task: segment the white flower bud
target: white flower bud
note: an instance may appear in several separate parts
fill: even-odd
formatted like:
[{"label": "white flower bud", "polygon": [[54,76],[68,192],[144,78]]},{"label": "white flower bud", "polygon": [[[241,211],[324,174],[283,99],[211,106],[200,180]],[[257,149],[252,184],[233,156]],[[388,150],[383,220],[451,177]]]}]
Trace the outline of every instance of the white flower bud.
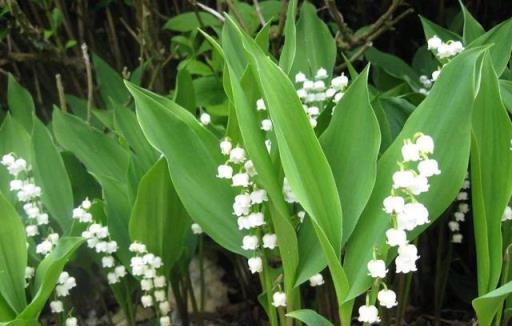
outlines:
[{"label": "white flower bud", "polygon": [[223,155],[229,155],[232,149],[232,144],[229,140],[229,139],[226,138],[220,142],[220,146],[221,152]]},{"label": "white flower bud", "polygon": [[442,172],[439,169],[437,160],[432,159],[428,159],[420,162],[419,162],[418,166],[418,170],[420,174],[421,175],[428,178],[434,175],[438,175]]},{"label": "white flower bud", "polygon": [[277,291],[279,292],[275,292],[273,295],[272,305],[275,307],[286,307],[286,294],[283,292]]},{"label": "white flower bud", "polygon": [[252,257],[248,259],[248,265],[250,270],[252,274],[262,272],[263,268],[263,265],[262,260],[260,257]]},{"label": "white flower bud", "polygon": [[230,161],[236,164],[243,163],[246,159],[246,153],[244,149],[240,147],[237,146],[230,151]]},{"label": "white flower bud", "polygon": [[380,291],[379,291],[377,297],[380,305],[385,307],[389,309],[397,305],[396,294],[394,291],[388,289],[384,289]]},{"label": "white flower bud", "polygon": [[262,239],[263,243],[263,248],[266,248],[272,250],[277,247],[277,238],[276,234],[265,234]]},{"label": "white flower bud", "polygon": [[233,175],[233,169],[230,165],[224,164],[226,165],[219,165],[217,169],[217,177],[223,179],[231,179]]},{"label": "white flower bud", "polygon": [[144,308],[145,308],[153,306],[153,299],[151,295],[143,295],[141,298],[141,302]]},{"label": "white flower bud", "polygon": [[207,113],[205,112],[200,115],[200,121],[203,125],[207,126],[206,125],[210,124],[211,120],[211,116]]},{"label": "white flower bud", "polygon": [[191,225],[191,229],[193,234],[197,234],[198,235],[203,233],[203,231],[200,225],[196,223],[194,223]]},{"label": "white flower bud", "polygon": [[387,271],[385,263],[383,260],[370,260],[367,265],[368,271],[369,271],[369,275],[374,278],[384,278],[386,275]]},{"label": "white flower bud", "polygon": [[62,300],[61,302],[60,300],[50,301],[50,308],[52,313],[60,313],[64,311]]},{"label": "white flower bud", "polygon": [[398,255],[395,261],[396,267],[396,273],[408,273],[417,270],[415,263],[419,256],[417,256],[417,247],[411,244],[407,244],[399,247],[398,250]]},{"label": "white flower bud", "polygon": [[314,287],[323,285],[325,283],[324,280],[323,276],[321,273],[317,273],[309,278],[309,282],[311,287]]},{"label": "white flower bud", "polygon": [[434,150],[434,143],[433,138],[427,135],[421,135],[421,136],[417,138],[415,143],[421,153],[429,154],[433,154]]},{"label": "white flower bud", "polygon": [[250,183],[250,179],[248,174],[246,173],[238,173],[232,176],[232,186],[237,187],[248,187]]},{"label": "white flower bud", "polygon": [[378,309],[373,305],[364,305],[358,308],[359,317],[358,315],[358,321],[371,324],[378,323],[380,322],[380,319],[378,315]]},{"label": "white flower bud", "polygon": [[272,130],[272,121],[269,119],[265,119],[261,121],[261,126],[260,128],[265,131],[268,132]]},{"label": "white flower bud", "polygon": [[259,246],[259,240],[257,236],[253,235],[247,235],[243,237],[242,242],[243,242],[242,249],[247,250],[256,250]]},{"label": "white flower bud", "polygon": [[384,211],[389,214],[396,214],[402,212],[404,208],[405,202],[404,198],[403,198],[399,196],[389,196],[384,199],[383,203],[384,207]]},{"label": "white flower bud", "polygon": [[408,241],[407,240],[406,232],[404,230],[391,228],[386,231],[387,244],[392,247],[405,245]]}]

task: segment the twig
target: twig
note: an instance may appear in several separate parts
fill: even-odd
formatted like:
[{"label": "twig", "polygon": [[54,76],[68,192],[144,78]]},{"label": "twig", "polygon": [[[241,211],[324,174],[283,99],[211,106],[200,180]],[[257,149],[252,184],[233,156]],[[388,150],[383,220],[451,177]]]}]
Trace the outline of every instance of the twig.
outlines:
[{"label": "twig", "polygon": [[116,61],[116,66],[118,69],[121,68],[122,62],[121,56],[121,52],[119,47],[119,43],[115,26],[111,11],[109,7],[107,7],[106,10],[107,21],[108,29],[110,32],[111,38],[115,61]]},{"label": "twig", "polygon": [[326,0],[326,5],[332,18],[333,18],[339,29],[344,39],[349,39],[353,33],[347,25],[342,14],[338,9],[334,0]]},{"label": "twig", "polygon": [[60,106],[62,111],[65,112],[67,112],[67,106],[65,98],[65,94],[61,76],[60,74],[56,74],[56,84],[58,92]]},{"label": "twig", "polygon": [[90,122],[93,102],[93,83],[92,70],[91,66],[90,59],[88,52],[87,44],[83,43],[81,48],[86,69],[87,83],[88,94],[87,105],[87,120],[86,118],[88,125]]},{"label": "twig", "polygon": [[253,0],[254,5],[255,9],[257,15],[261,25],[264,26],[266,23],[261,11],[260,5],[258,0]]},{"label": "twig", "polygon": [[239,23],[242,29],[246,31],[248,31],[248,29],[244,22],[242,17],[237,7],[233,4],[232,0],[226,0],[226,4],[227,3],[229,8],[233,13],[234,16]]},{"label": "twig", "polygon": [[214,9],[207,6],[199,2],[194,3],[200,8],[205,11],[211,14],[221,21],[223,23],[225,22],[225,18],[219,12]]}]

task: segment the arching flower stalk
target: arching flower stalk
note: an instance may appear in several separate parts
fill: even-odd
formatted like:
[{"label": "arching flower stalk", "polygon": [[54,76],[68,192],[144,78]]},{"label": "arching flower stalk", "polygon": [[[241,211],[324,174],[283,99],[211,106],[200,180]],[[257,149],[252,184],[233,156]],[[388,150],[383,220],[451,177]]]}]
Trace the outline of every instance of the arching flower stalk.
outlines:
[{"label": "arching flower stalk", "polygon": [[[411,231],[419,226],[429,223],[429,213],[426,207],[415,197],[429,190],[429,178],[441,173],[436,160],[430,157],[434,152],[434,140],[429,136],[418,132],[412,139],[406,139],[401,149],[402,161],[398,162],[400,169],[393,174],[393,184],[390,195],[383,200],[383,210],[391,216],[392,227],[386,231],[386,246],[398,248],[398,255],[395,260],[395,272],[404,274],[416,271],[416,262],[419,257],[417,248],[414,244],[410,244],[407,239],[407,231]],[[388,287],[384,280],[388,272],[385,261],[385,257],[379,258],[376,250],[374,248],[373,257],[367,265],[369,275],[374,279],[374,286],[378,291],[377,298],[379,305],[388,309],[397,306],[396,293]],[[367,293],[366,304],[359,308],[359,321],[372,324],[380,322],[377,307],[370,302],[370,298]]]},{"label": "arching flower stalk", "polygon": [[457,55],[465,50],[463,43],[459,41],[449,40],[444,42],[436,35],[427,40],[427,49],[431,51],[436,58],[442,65],[433,71],[430,78],[424,75],[420,76],[419,80],[423,87],[419,89],[419,93],[426,95],[429,93],[430,89],[439,76],[443,67]]},{"label": "arching flower stalk", "polygon": [[295,82],[300,88],[296,91],[303,104],[304,109],[309,118],[310,123],[313,128],[315,128],[317,124],[317,119],[323,110],[326,103],[331,102],[337,103],[343,96],[349,81],[347,77],[343,74],[331,80],[328,87],[325,82],[329,77],[327,70],[323,68],[317,69],[317,71],[313,79],[308,79],[304,73],[300,72],[295,75]]},{"label": "arching flower stalk", "polygon": [[448,223],[448,227],[452,233],[451,238],[451,243],[462,243],[463,237],[460,231],[460,223],[465,221],[466,214],[468,214],[470,210],[468,202],[469,198],[469,194],[470,182],[466,175],[462,188],[458,194],[457,199],[458,203],[456,212],[453,214],[453,218]]},{"label": "arching flower stalk", "polygon": [[115,284],[120,282],[120,279],[126,275],[126,270],[124,266],[118,263],[114,255],[118,251],[118,246],[117,242],[111,239],[108,227],[94,222],[93,216],[90,211],[92,204],[87,197],[78,207],[74,209],[72,217],[80,223],[87,225],[87,229],[80,235],[87,240],[87,246],[101,257],[101,265],[107,274],[107,280],[109,284]]},{"label": "arching flower stalk", "polygon": [[[6,168],[8,172],[13,178],[9,183],[9,189],[16,194],[16,198],[22,209],[26,235],[34,241],[36,254],[44,257],[48,256],[55,247],[60,237],[60,235],[49,225],[49,216],[41,200],[42,192],[41,188],[35,184],[34,178],[32,174],[32,169],[25,159],[20,157],[13,153],[4,154],[0,163]],[[76,279],[63,270],[60,275],[53,295],[54,300],[50,302],[50,309],[52,313],[58,314],[62,313],[66,314],[66,309],[64,299],[69,296],[70,290],[76,286]],[[35,268],[28,265],[25,269],[25,287],[29,287],[32,280],[35,274]],[[76,325],[77,321],[68,311],[65,323],[70,326]],[[27,249],[32,245],[29,241]]]},{"label": "arching flower stalk", "polygon": [[161,258],[153,254],[148,252],[144,244],[137,242],[133,242],[128,249],[136,255],[131,258],[130,264],[132,275],[139,279],[141,288],[143,292],[141,299],[141,303],[144,308],[154,307],[155,314],[157,317],[161,326],[168,326],[172,324],[169,315],[171,308],[168,299],[167,281],[165,276],[160,274],[159,270],[163,265]]}]

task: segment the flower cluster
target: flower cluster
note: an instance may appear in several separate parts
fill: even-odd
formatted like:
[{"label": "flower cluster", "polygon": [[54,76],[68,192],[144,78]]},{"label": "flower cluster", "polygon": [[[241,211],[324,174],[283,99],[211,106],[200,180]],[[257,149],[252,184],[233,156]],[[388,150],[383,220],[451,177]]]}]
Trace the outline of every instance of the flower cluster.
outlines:
[{"label": "flower cluster", "polygon": [[[458,54],[464,50],[464,46],[461,41],[456,41],[450,40],[444,43],[438,36],[434,35],[434,36],[427,40],[427,47],[434,55],[444,66],[450,60]],[[432,71],[431,79],[424,75],[420,76],[420,82],[424,87],[419,89],[419,92],[426,95],[429,91],[435,81],[436,81],[440,74],[442,67],[440,67],[433,72]]]},{"label": "flower cluster", "polygon": [[300,87],[297,91],[298,96],[302,100],[304,109],[308,116],[312,127],[316,127],[317,123],[317,119],[321,112],[322,105],[324,101],[331,101],[336,103],[341,99],[348,84],[348,78],[343,74],[332,79],[329,86],[327,86],[325,80],[329,78],[327,71],[323,68],[317,69],[317,71],[313,80],[308,79],[304,73],[300,72],[296,74],[295,81]]},{"label": "flower cluster", "polygon": [[171,309],[171,307],[167,297],[167,281],[164,275],[159,275],[158,270],[163,264],[161,258],[147,251],[146,247],[143,243],[133,242],[128,249],[136,255],[131,258],[130,264],[132,271],[132,275],[140,278],[140,284],[143,294],[141,297],[141,303],[144,308],[155,307],[156,316],[159,316],[159,321],[161,326],[166,326],[171,325],[171,321],[168,315]]},{"label": "flower cluster", "polygon": [[[252,179],[257,173],[251,160],[247,158],[245,150],[239,146],[233,147],[232,143],[227,139],[223,139],[220,144],[220,148],[223,155],[227,156],[227,161],[218,167],[218,172],[217,177],[224,179],[231,179],[231,185],[239,190],[239,194],[235,196],[233,206],[233,215],[236,216],[239,230],[247,232],[242,241],[242,249],[249,251],[253,251],[253,257],[248,259],[248,266],[252,274],[263,272],[263,261],[260,250],[266,249],[273,250],[278,246],[276,234],[271,232],[264,215],[262,207],[264,203],[268,201],[267,193],[265,189],[259,189]],[[285,305],[285,302],[280,299],[274,302],[280,306]],[[258,105],[260,107],[265,104],[260,101]]]},{"label": "flower cluster", "polygon": [[18,158],[12,153],[3,156],[0,163],[7,168],[8,172],[13,178],[9,184],[10,191],[15,192],[17,199],[23,207],[23,212],[27,219],[24,219],[26,235],[31,238],[35,238],[41,236],[42,241],[36,245],[36,253],[46,256],[51,252],[59,238],[58,234],[51,231],[49,224],[49,216],[44,210],[41,200],[42,191],[40,187],[35,184],[31,172],[31,168],[24,158]]},{"label": "flower cluster", "polygon": [[113,255],[118,251],[118,246],[117,242],[111,239],[108,227],[94,222],[92,214],[89,211],[92,205],[89,199],[86,198],[78,207],[73,210],[72,217],[80,223],[88,224],[88,226],[86,230],[81,233],[82,237],[86,239],[88,248],[94,249],[95,252],[101,255],[101,262],[102,266],[107,272],[107,279],[109,284],[117,284],[126,274],[126,268],[122,265],[116,265],[116,260]]},{"label": "flower cluster", "polygon": [[[402,161],[398,163],[400,170],[393,174],[393,184],[390,196],[386,197],[383,202],[383,210],[391,216],[393,227],[386,231],[387,246],[398,247],[398,255],[395,261],[396,273],[408,273],[416,271],[416,261],[419,257],[416,246],[408,243],[406,231],[410,231],[418,226],[429,223],[429,212],[423,204],[417,201],[416,196],[428,191],[430,186],[428,179],[433,176],[441,174],[437,161],[429,157],[434,153],[434,141],[430,136],[419,133],[412,139],[405,140],[401,149]],[[388,272],[385,261],[376,257],[376,253],[374,250],[374,258],[367,263],[369,275],[376,280],[376,286],[383,285],[383,289],[378,292],[377,298],[381,306],[391,308],[397,305],[395,292],[387,288],[386,284],[382,281]],[[369,303],[367,298],[367,303],[359,308],[359,322],[377,323],[380,321],[377,308]],[[411,168],[413,163],[417,168]]]},{"label": "flower cluster", "polygon": [[[76,280],[74,277],[70,276],[68,272],[63,271],[59,276],[55,290],[56,299],[50,302],[50,308],[51,312],[55,314],[59,314],[65,312],[65,308],[64,303],[62,299],[70,295],[69,291],[76,286]],[[78,320],[74,317],[70,316],[65,321],[66,326],[74,326],[78,324]]]},{"label": "flower cluster", "polygon": [[463,42],[450,40],[444,43],[437,35],[435,35],[429,39],[428,38],[427,44],[428,50],[431,50],[438,59],[441,60],[453,57],[462,52],[464,49]]},{"label": "flower cluster", "polygon": [[468,198],[468,191],[470,186],[470,182],[467,176],[465,177],[464,183],[460,191],[457,196],[458,205],[457,210],[453,215],[453,219],[448,222],[448,227],[452,233],[451,242],[454,243],[461,243],[463,239],[463,235],[460,232],[460,223],[465,221],[465,215],[470,211],[468,202],[467,204]]}]

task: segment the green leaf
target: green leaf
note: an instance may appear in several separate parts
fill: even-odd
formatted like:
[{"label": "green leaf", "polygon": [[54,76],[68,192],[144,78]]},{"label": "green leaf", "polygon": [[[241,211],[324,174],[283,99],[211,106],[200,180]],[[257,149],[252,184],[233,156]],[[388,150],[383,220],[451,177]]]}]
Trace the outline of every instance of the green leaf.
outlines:
[{"label": "green leaf", "polygon": [[242,34],[238,28],[228,16],[226,21],[237,33],[242,42],[254,73],[262,92],[273,123],[281,160],[285,174],[294,193],[300,203],[313,219],[315,230],[326,256],[335,283],[338,300],[342,300],[348,285],[339,260],[340,258],[342,230],[342,212],[333,175],[326,158],[314,133],[293,85],[284,72],[273,62],[264,53],[253,40]]},{"label": "green leaf", "polygon": [[496,288],[500,278],[502,263],[502,237],[501,233],[503,212],[512,194],[512,153],[510,149],[510,141],[512,137],[512,125],[501,99],[498,79],[492,65],[490,55],[486,55],[483,62],[480,86],[473,111],[473,140],[471,150],[471,171],[473,216],[475,243],[477,256],[478,294],[482,295]]},{"label": "green leaf", "polygon": [[474,48],[488,45],[492,45],[489,50],[496,73],[499,77],[504,72],[510,59],[512,48],[512,38],[509,36],[512,35],[512,19],[508,19],[493,28],[470,43],[466,48]]},{"label": "green leaf", "polygon": [[[8,153],[14,153],[19,157],[24,158],[28,163],[32,163],[32,152],[30,134],[24,129],[22,125],[15,120],[9,113],[5,118],[0,129],[0,157]],[[6,168],[2,166],[0,169],[0,190],[10,201],[13,204],[17,203],[16,193],[10,192],[9,183],[12,178],[8,173]]]},{"label": "green leaf", "polygon": [[492,291],[473,300],[472,304],[475,311],[480,325],[485,326],[490,326],[498,310],[502,305],[506,298],[510,296],[512,292],[512,281],[505,284],[497,289]]},{"label": "green leaf", "polygon": [[296,46],[297,42],[296,37],[296,32],[295,19],[297,8],[297,0],[291,0],[288,4],[287,15],[284,30],[284,43],[279,61],[279,64],[285,73],[290,73],[293,65],[296,53]]},{"label": "green leaf", "polygon": [[3,297],[0,293],[0,325],[2,325],[2,322],[13,320],[16,316],[16,314],[12,309],[9,304]]},{"label": "green leaf", "polygon": [[178,71],[176,78],[176,88],[174,96],[174,101],[179,105],[185,108],[193,114],[195,113],[196,107],[196,103],[193,82],[192,78],[186,67],[182,67]]},{"label": "green leaf", "polygon": [[311,77],[315,74],[318,69],[322,68],[326,69],[329,73],[333,71],[336,58],[336,46],[335,41],[327,25],[317,16],[315,7],[308,2],[304,2],[301,11],[301,15],[296,27],[297,28],[296,47],[300,51],[296,51],[293,66],[289,75],[293,76],[300,71]]},{"label": "green leaf", "polygon": [[212,15],[208,13],[202,12],[198,12],[201,22],[198,19],[196,13],[192,12],[188,12],[176,16],[168,20],[165,24],[163,28],[173,31],[182,32],[191,32],[197,30],[199,27],[204,28],[210,26],[219,26],[220,22],[217,18]]},{"label": "green leaf", "polygon": [[145,244],[150,252],[161,257],[164,264],[165,275],[168,275],[175,262],[178,260],[185,246],[185,237],[190,225],[190,220],[185,211],[174,189],[170,178],[166,161],[162,158],[144,175],[139,184],[137,195],[133,207],[130,219],[129,228],[130,236],[132,241],[139,241]]},{"label": "green leaf", "polygon": [[25,294],[25,281],[24,276],[27,263],[27,256],[25,230],[21,219],[14,208],[0,192],[0,222],[1,226],[0,231],[0,294],[14,311],[18,313],[22,311],[27,304]]},{"label": "green leaf", "polygon": [[235,221],[232,217],[232,203],[235,193],[226,181],[216,178],[217,166],[223,162],[223,158],[218,147],[219,142],[213,134],[202,126],[192,114],[168,99],[157,95],[127,82],[127,86],[135,100],[137,111],[137,117],[144,133],[151,144],[165,155],[168,162],[170,175],[174,186],[185,208],[194,221],[200,224],[204,231],[218,243],[230,251],[244,255],[248,253],[241,249],[241,236]]},{"label": "green leaf", "polygon": [[129,94],[125,88],[123,82],[121,75],[113,69],[110,65],[97,55],[93,54],[92,58],[95,70],[96,76],[96,82],[104,104],[109,108],[110,103],[109,98],[112,98],[116,103],[125,104],[129,101]]},{"label": "green leaf", "polygon": [[[272,208],[271,212],[272,220],[278,240],[278,248],[283,262],[285,290],[289,299],[289,305],[293,307],[291,300],[293,296],[295,276],[299,258],[298,255],[298,243],[295,230],[289,219],[289,213],[287,205],[284,200],[282,192],[282,184],[278,177],[278,171],[273,165],[265,145],[265,137],[260,127],[260,120],[256,111],[256,102],[259,97],[256,80],[251,70],[247,70],[241,81],[234,77],[230,73],[230,82],[233,94],[233,103],[235,110],[239,127],[244,143],[246,149],[258,172],[258,182],[261,183],[262,188],[267,190]],[[226,60],[229,69],[230,58],[226,56]]]},{"label": "green leaf", "polygon": [[434,36],[438,36],[440,38],[445,42],[452,40],[456,41],[457,40],[461,41],[461,37],[455,33],[436,24],[424,17],[420,15],[420,18],[423,28],[426,41]]},{"label": "green leaf", "polygon": [[30,133],[32,130],[32,122],[35,110],[35,106],[32,97],[29,92],[18,83],[11,73],[8,77],[8,91],[7,96],[8,106],[13,117],[15,119],[24,127],[26,131]]},{"label": "green leaf", "polygon": [[[471,128],[471,114],[477,81],[479,80],[477,63],[482,53],[483,49],[474,49],[460,54],[444,67],[442,73],[429,94],[410,116],[401,132],[392,144],[381,157],[378,162],[376,183],[369,201],[346,247],[344,266],[352,287],[347,299],[349,300],[364,292],[372,282],[367,274],[366,263],[371,259],[374,246],[379,252],[385,241],[385,232],[391,225],[391,219],[382,209],[382,201],[391,191],[393,173],[398,170],[397,162],[401,160],[401,148],[404,140],[419,132],[430,135],[436,143],[436,152],[432,157],[438,161],[442,174],[431,179],[429,192],[417,197],[430,211],[430,220],[434,221],[452,202],[459,190],[467,170],[469,155]],[[410,233],[411,241],[428,226],[423,226]],[[446,96],[446,89],[450,89],[450,96]]]},{"label": "green leaf", "polygon": [[108,226],[114,240],[118,242],[120,249],[117,253],[124,264],[128,264],[130,257],[128,250],[129,241],[128,224],[131,205],[128,189],[128,171],[130,154],[112,138],[96,129],[89,126],[83,121],[69,114],[54,110],[53,115],[53,129],[57,142],[65,149],[71,152],[79,159],[102,186],[107,208]]},{"label": "green leaf", "polygon": [[479,22],[473,17],[469,11],[464,5],[461,0],[459,0],[459,4],[464,18],[463,34],[463,38],[464,44],[468,44],[480,36],[485,33],[485,31]]},{"label": "green leaf", "polygon": [[270,30],[272,25],[272,21],[268,21],[261,29],[256,36],[255,40],[259,45],[261,49],[267,53],[268,53],[269,48],[270,34]]},{"label": "green leaf", "polygon": [[134,160],[141,166],[144,171],[146,171],[158,160],[158,154],[154,148],[149,143],[145,137],[139,124],[138,123],[135,113],[131,110],[124,106],[117,104],[114,113],[114,125],[121,133],[131,148],[134,153]]},{"label": "green leaf", "polygon": [[317,313],[316,311],[308,309],[303,309],[287,313],[286,316],[296,319],[304,323],[309,326],[332,326],[333,324],[328,320],[324,317]]},{"label": "green leaf", "polygon": [[86,166],[91,173],[96,176],[106,176],[121,181],[125,180],[127,175],[129,155],[127,151],[120,146],[114,139],[96,129],[89,126],[83,121],[71,115],[54,109],[53,114],[53,128],[55,136],[59,144],[64,148],[74,153]]},{"label": "green leaf", "polygon": [[419,76],[414,69],[413,69],[406,63],[401,59],[393,55],[385,53],[380,51],[374,47],[370,47],[365,53],[365,56],[372,64],[381,68],[390,75],[394,77],[402,80],[408,83],[413,90],[418,90],[421,86],[419,83]]},{"label": "green leaf", "polygon": [[70,181],[60,153],[57,149],[50,133],[44,125],[39,119],[34,119],[34,123],[32,135],[33,160],[32,164],[36,183],[42,188],[42,202],[52,216],[56,220],[63,231],[68,232],[72,222],[71,218],[73,207],[73,195]]},{"label": "green leaf", "polygon": [[25,319],[37,319],[42,311],[47,301],[54,289],[60,275],[70,258],[85,240],[80,237],[64,237],[59,240],[57,244],[50,254],[44,258],[37,268],[33,286],[33,301],[19,314],[18,318]]},{"label": "green leaf", "polygon": [[370,102],[367,84],[369,68],[368,66],[353,82],[336,106],[331,122],[320,138],[321,144],[332,170],[338,191],[340,201],[343,208],[343,238],[342,243],[346,242],[354,229],[361,214],[371,194],[375,183],[377,160],[380,144],[380,134],[379,125]]}]

